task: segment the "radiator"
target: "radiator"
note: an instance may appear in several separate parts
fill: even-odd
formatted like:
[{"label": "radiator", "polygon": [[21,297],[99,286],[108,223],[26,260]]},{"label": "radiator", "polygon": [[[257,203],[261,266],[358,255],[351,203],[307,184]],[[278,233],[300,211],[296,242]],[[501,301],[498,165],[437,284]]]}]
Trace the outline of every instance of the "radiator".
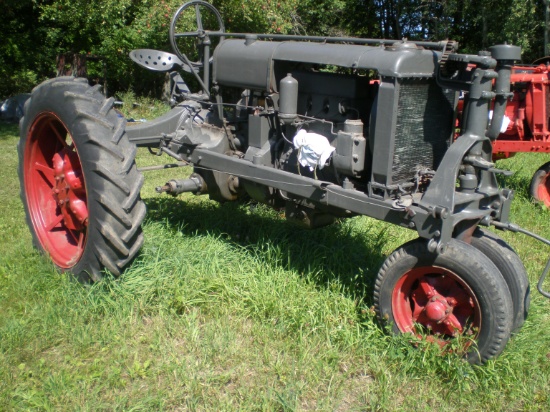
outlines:
[{"label": "radiator", "polygon": [[443,157],[451,141],[453,130],[454,109],[457,96],[454,91],[444,91],[436,84],[434,79],[401,79],[400,83],[395,142],[392,170],[392,183],[397,184],[412,179],[419,169],[436,169]]}]

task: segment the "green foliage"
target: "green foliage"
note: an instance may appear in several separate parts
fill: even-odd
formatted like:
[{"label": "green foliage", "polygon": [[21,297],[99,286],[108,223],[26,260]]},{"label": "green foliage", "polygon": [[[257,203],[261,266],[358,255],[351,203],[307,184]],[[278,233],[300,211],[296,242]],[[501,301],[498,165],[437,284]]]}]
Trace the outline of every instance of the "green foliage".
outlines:
[{"label": "green foliage", "polygon": [[542,1],[530,0],[514,0],[507,11],[508,15],[503,28],[500,33],[501,37],[499,42],[506,41],[510,44],[521,46],[522,50],[522,54],[526,63],[530,63],[540,57],[544,57],[543,42],[541,41],[544,37],[544,9]]},{"label": "green foliage", "polygon": [[29,92],[32,87],[51,74],[53,65],[43,56],[47,53],[41,45],[46,29],[36,24],[38,14],[32,0],[5,0],[2,4],[3,15],[0,24],[1,41],[0,46],[0,99],[21,92]]},{"label": "green foliage", "polygon": [[[493,44],[507,42],[522,45],[524,61],[528,63],[543,55],[544,21],[544,2],[540,0],[511,0],[507,2],[496,0],[475,1],[445,0],[411,0],[407,1],[385,0],[212,0],[213,5],[220,10],[228,32],[256,32],[340,36],[350,35],[366,37],[407,38],[421,40],[439,40],[448,38],[459,41],[463,51],[473,53]],[[128,57],[130,50],[138,48],[151,48],[169,51],[168,28],[172,16],[183,0],[54,0],[46,1],[24,0],[3,0],[4,17],[0,22],[2,41],[0,45],[0,97],[27,91],[36,83],[55,75],[56,58],[59,54],[74,53],[99,56],[103,59],[101,64],[89,64],[89,78],[103,78],[103,62],[107,68],[107,81],[110,91],[128,90],[131,86],[138,94],[159,94],[163,79],[157,74],[149,73],[133,64]]]},{"label": "green foliage", "polygon": [[505,43],[514,44],[522,47],[523,60],[528,63],[541,56],[543,52],[543,29],[544,15],[543,2],[535,0],[512,0],[508,2],[503,2],[499,0],[471,1],[447,0],[440,1],[421,0],[408,2],[417,10],[422,10],[420,19],[413,23],[413,29],[410,34],[411,38],[416,38],[420,35],[435,40],[439,40],[449,38],[460,42],[462,52],[475,53],[492,45]]},{"label": "green foliage", "polygon": [[[108,74],[108,82],[112,90],[125,90],[132,86],[138,93],[161,84],[157,73],[155,82],[151,75],[135,65],[128,57],[130,50],[138,48],[151,48],[169,51],[168,29],[173,14],[181,4],[181,1],[169,0],[154,1],[142,0],[137,1],[125,0],[121,1],[89,0],[58,0],[41,6],[40,23],[50,27],[46,41],[56,53],[71,52],[101,56],[107,64]],[[293,26],[290,17],[296,8],[298,1],[255,1],[224,1],[217,5],[225,19],[228,31],[251,31],[281,33],[292,32]],[[194,31],[195,20],[189,22],[189,27],[178,27],[183,31]]]},{"label": "green foliage", "polygon": [[[169,6],[162,2],[135,1],[129,0],[115,1],[93,0],[61,0],[40,5],[40,19],[41,23],[50,27],[46,41],[56,54],[69,52],[100,56],[103,60],[107,67],[107,81],[112,89],[127,89],[131,84],[133,77],[134,65],[128,57],[128,53],[133,49],[138,48],[160,46],[159,42],[158,33],[164,33],[167,43],[167,32],[166,27],[169,22],[170,14]],[[102,73],[90,73],[90,77],[101,77]],[[136,70],[136,80],[140,81],[139,74]],[[166,9],[160,13],[162,7]]]},{"label": "green foliage", "polygon": [[136,95],[132,90],[127,92],[121,92],[117,93],[116,98],[123,104],[118,109],[126,119],[143,120],[152,120],[164,114],[170,110],[170,106],[158,100]]},{"label": "green foliage", "polygon": [[286,33],[294,33],[297,16],[296,9],[300,2],[296,0],[224,0],[212,2],[220,11],[226,22],[226,27],[229,32]]}]

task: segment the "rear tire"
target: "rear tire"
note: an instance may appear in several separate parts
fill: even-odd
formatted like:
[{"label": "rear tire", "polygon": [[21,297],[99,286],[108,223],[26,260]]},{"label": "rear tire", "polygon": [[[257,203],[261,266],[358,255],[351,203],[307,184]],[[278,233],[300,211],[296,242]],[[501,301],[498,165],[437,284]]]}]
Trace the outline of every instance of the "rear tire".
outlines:
[{"label": "rear tire", "polygon": [[536,200],[541,202],[548,208],[550,208],[550,162],[547,162],[538,169],[533,176],[530,185],[530,195]]},{"label": "rear tire", "polygon": [[35,247],[49,256],[59,271],[72,273],[78,280],[85,282],[101,280],[103,267],[118,276],[137,254],[143,242],[141,224],[145,215],[145,206],[139,195],[143,180],[135,165],[136,146],[129,141],[125,133],[125,120],[117,115],[113,107],[114,99],[105,99],[97,87],[90,87],[85,79],[62,77],[44,82],[35,89],[25,106],[25,113],[20,123],[20,140],[18,146],[21,197]]},{"label": "rear tire", "polygon": [[511,294],[514,310],[514,320],[512,330],[514,332],[520,329],[527,317],[530,304],[530,289],[528,279],[524,265],[513,249],[502,239],[498,236],[490,231],[484,230],[478,227],[475,231],[470,244],[486,255],[495,265],[499,270],[507,284]]},{"label": "rear tire", "polygon": [[[464,339],[464,346],[459,348],[471,363],[483,363],[501,353],[510,337],[513,320],[511,296],[505,281],[495,265],[482,253],[474,247],[452,238],[444,254],[429,253],[426,239],[416,239],[400,247],[387,258],[379,272],[375,283],[374,296],[375,309],[381,322],[392,326],[394,333],[412,333],[419,336],[427,332],[428,338],[443,347],[459,335],[471,339]],[[477,345],[471,344],[474,339]]]}]

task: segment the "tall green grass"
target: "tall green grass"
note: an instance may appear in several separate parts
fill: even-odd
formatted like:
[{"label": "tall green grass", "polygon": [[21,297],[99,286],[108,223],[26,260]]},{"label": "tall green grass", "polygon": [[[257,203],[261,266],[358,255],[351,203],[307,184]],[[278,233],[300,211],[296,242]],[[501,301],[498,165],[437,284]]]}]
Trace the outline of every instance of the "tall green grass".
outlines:
[{"label": "tall green grass", "polygon": [[[143,193],[149,211],[144,226],[146,242],[135,263],[121,277],[85,287],[56,272],[46,258],[33,251],[18,193],[16,144],[18,130],[13,126],[0,125],[0,210],[0,410],[144,410],[459,410],[550,410],[550,303],[534,291],[529,319],[499,358],[481,367],[469,365],[452,353],[443,355],[428,345],[424,350],[410,344],[410,337],[389,335],[377,324],[372,311],[372,280],[382,262],[391,251],[415,235],[411,232],[364,217],[345,220],[325,228],[309,232],[289,225],[278,212],[259,205],[229,203],[221,205],[193,195],[175,198],[156,195],[153,187],[189,172],[183,169],[149,173]],[[513,221],[550,238],[549,212],[528,198],[526,188],[531,175],[548,156],[520,155],[498,165],[518,172],[507,182],[517,193],[513,208]],[[549,255],[547,247],[520,234],[502,233],[519,254],[528,269],[532,290]],[[149,165],[157,159],[144,152],[137,158],[140,165]]]}]

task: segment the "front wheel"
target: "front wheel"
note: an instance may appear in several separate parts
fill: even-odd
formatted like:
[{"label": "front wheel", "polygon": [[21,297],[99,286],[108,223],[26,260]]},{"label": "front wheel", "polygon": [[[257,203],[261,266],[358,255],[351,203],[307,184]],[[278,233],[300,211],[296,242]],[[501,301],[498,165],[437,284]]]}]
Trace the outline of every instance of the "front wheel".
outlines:
[{"label": "front wheel", "polygon": [[530,194],[534,199],[543,203],[547,207],[545,208],[550,208],[550,162],[547,162],[538,169],[533,176],[530,185]]},{"label": "front wheel", "polygon": [[500,272],[505,280],[512,297],[514,318],[512,331],[516,332],[522,327],[528,314],[530,303],[530,289],[527,274],[524,266],[521,260],[512,248],[502,239],[496,234],[484,229],[477,227],[471,239],[471,245],[482,252],[492,261]]},{"label": "front wheel", "polygon": [[387,258],[379,272],[375,284],[374,297],[375,309],[380,320],[392,326],[394,333],[412,333],[418,336],[428,332],[429,338],[443,347],[460,335],[465,337],[463,350],[468,360],[473,363],[485,362],[501,353],[510,337],[513,322],[512,299],[506,283],[496,266],[482,253],[474,247],[454,239],[449,242],[447,249],[444,253],[436,254],[429,252],[426,239],[417,239],[400,247]]},{"label": "front wheel", "polygon": [[135,165],[136,148],[125,135],[125,120],[119,117],[113,108],[114,99],[105,99],[98,89],[90,87],[85,79],[61,77],[46,82],[35,88],[25,107],[25,113],[20,124],[20,139],[18,147],[21,196],[35,247],[49,256],[60,271],[70,272],[79,280],[84,282],[100,280],[103,267],[118,276],[136,255],[142,245],[143,237],[140,226],[145,214],[145,206],[139,195],[143,180]]}]

